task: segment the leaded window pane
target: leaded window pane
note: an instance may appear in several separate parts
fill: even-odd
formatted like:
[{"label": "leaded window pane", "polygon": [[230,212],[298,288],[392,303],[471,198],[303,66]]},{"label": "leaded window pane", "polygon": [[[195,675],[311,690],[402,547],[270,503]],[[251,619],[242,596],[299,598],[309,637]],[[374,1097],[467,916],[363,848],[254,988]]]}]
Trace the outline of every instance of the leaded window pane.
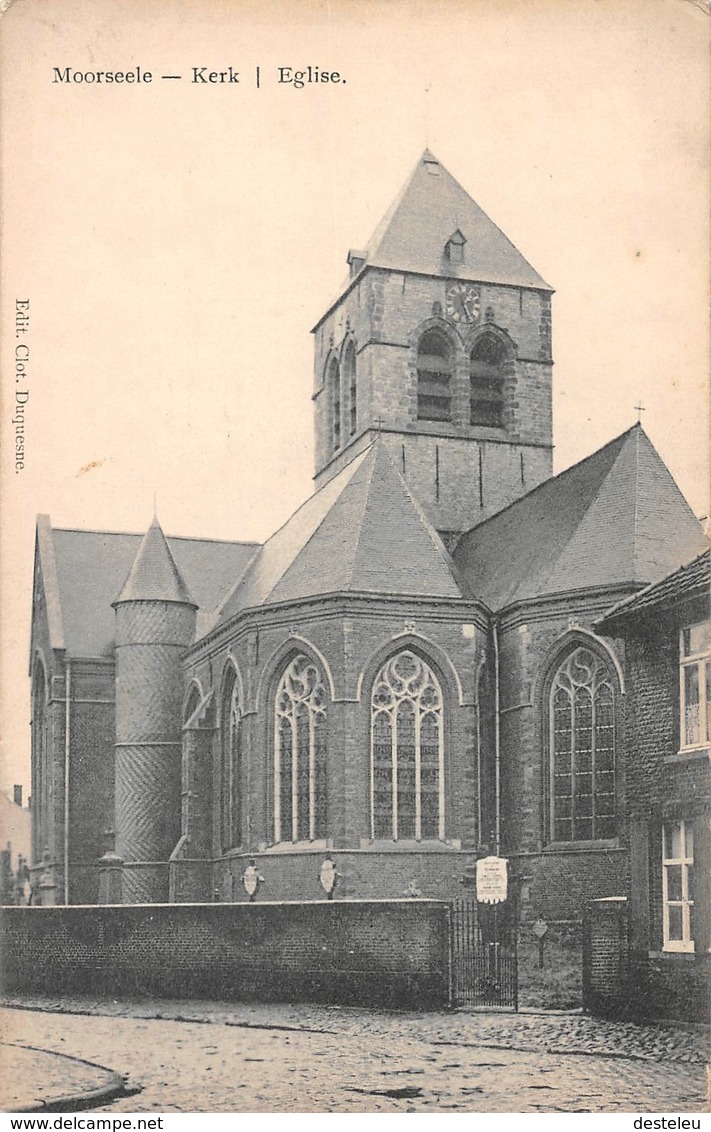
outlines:
[{"label": "leaded window pane", "polygon": [[563,663],[556,674],[550,696],[551,763],[550,778],[551,835],[553,840],[588,840],[613,837],[615,833],[614,743],[614,692],[607,668],[591,650],[578,647]]},{"label": "leaded window pane", "polygon": [[278,841],[296,841],[320,839],[326,837],[327,819],[327,702],[325,686],[317,665],[304,655],[299,655],[291,661],[282,677],[275,696],[275,715],[274,839]]},{"label": "leaded window pane", "polygon": [[392,836],[393,805],[393,788],[392,774],[393,770],[392,747],[392,723],[390,714],[384,711],[379,711],[373,716],[372,729],[372,760],[373,782],[372,798],[373,834],[375,838],[388,838]]},{"label": "leaded window pane", "polygon": [[229,676],[223,696],[221,720],[220,818],[220,834],[223,851],[240,845],[242,838],[241,818],[242,736],[242,724],[239,700],[239,690],[234,671]]},{"label": "leaded window pane", "polygon": [[695,745],[700,742],[700,701],[699,678],[699,667],[695,663],[684,667],[684,745]]},{"label": "leaded window pane", "polygon": [[389,839],[431,839],[444,837],[443,806],[443,736],[442,697],[439,683],[429,666],[418,656],[407,649],[385,663],[374,681],[371,704],[371,778],[372,782],[371,825],[373,837]]}]

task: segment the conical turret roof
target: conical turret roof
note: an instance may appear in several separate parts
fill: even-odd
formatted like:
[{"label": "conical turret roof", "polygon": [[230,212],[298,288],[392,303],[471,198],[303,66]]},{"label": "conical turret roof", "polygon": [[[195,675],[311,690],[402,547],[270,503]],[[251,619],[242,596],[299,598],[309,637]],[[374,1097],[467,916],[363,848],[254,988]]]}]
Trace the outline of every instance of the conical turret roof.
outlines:
[{"label": "conical turret roof", "polygon": [[144,600],[153,600],[196,605],[176,564],[158,520],[155,516],[141,543],[126,581],[115,603]]}]

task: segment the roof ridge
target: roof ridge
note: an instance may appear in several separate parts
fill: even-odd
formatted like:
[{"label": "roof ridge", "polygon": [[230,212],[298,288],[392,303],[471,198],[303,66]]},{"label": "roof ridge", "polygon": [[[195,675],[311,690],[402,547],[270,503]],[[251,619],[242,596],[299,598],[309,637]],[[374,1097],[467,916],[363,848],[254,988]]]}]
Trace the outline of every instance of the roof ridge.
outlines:
[{"label": "roof ridge", "polygon": [[[164,531],[164,536],[169,543],[177,541],[186,542],[210,543],[231,546],[253,546],[258,547],[264,544],[256,540],[225,539],[209,536],[166,535]],[[146,532],[90,528],[52,526],[51,531],[58,533],[97,535],[107,535],[124,538],[128,537],[142,539]]]},{"label": "roof ridge", "polygon": [[368,482],[363,495],[363,504],[357,537],[355,541],[348,578],[349,583],[351,585],[356,575],[356,564],[358,559],[364,532],[364,522],[373,482],[375,472],[378,440],[377,434],[369,446],[372,455]]},{"label": "roof ridge", "polygon": [[[312,504],[319,495],[333,486],[335,480],[344,475],[348,468],[358,460],[363,462],[373,442],[355,454],[337,473],[303,501],[300,505],[269,537],[257,550],[240,577],[230,589],[215,611],[215,625],[220,620],[224,611],[235,596],[242,585],[246,584],[249,578],[258,567],[262,554],[278,535],[285,530],[306,507]],[[321,518],[310,535],[302,545],[296,555],[287,562],[278,577],[263,596],[259,604],[265,604],[269,597],[287,574],[293,563],[308,545],[316,532],[320,529],[327,515],[350,481],[350,477],[344,477],[344,482],[328,510]]]},{"label": "roof ridge", "polygon": [[399,470],[386,446],[384,445],[386,455],[397,478],[413,506],[422,526],[425,530],[458,589],[462,598],[464,595],[463,582],[451,557],[437,531],[429,520],[423,508],[411,490],[404,477]]},{"label": "roof ridge", "polygon": [[[313,541],[340,501],[347,488],[352,484],[353,476],[350,476],[344,483],[341,489],[334,499],[326,512],[322,515],[320,520],[294,557],[288,563],[283,572],[263,599],[263,604],[267,602],[270,595],[284,579],[299,557],[303,554]],[[361,463],[361,467],[366,463],[367,455],[373,448],[375,442],[371,442],[358,456],[365,456]],[[336,474],[340,476],[355,460],[351,460]],[[362,528],[362,523],[356,545],[358,545]],[[365,493],[366,502],[368,497],[368,489]],[[354,475],[361,469],[355,469]],[[318,492],[309,498],[313,499]],[[324,489],[329,484],[323,484]],[[373,473],[371,467],[371,480]],[[374,459],[371,463],[374,467]],[[350,572],[352,578],[353,570]]]}]

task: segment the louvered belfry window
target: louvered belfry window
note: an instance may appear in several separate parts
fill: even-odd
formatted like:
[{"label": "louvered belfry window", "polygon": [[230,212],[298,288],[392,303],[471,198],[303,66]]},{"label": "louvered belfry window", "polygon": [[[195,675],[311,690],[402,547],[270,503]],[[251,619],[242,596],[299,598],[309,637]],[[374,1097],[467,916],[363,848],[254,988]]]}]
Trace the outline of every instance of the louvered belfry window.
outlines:
[{"label": "louvered belfry window", "polygon": [[371,702],[371,835],[373,839],[401,840],[444,839],[444,783],[443,704],[440,685],[433,671],[423,659],[406,649],[386,662],[375,679]]},{"label": "louvered belfry window", "polygon": [[470,424],[494,427],[503,427],[503,407],[504,403],[503,390],[504,366],[506,355],[504,344],[493,333],[485,333],[475,343],[470,356]]},{"label": "louvered belfry window", "polygon": [[579,647],[565,659],[556,672],[550,692],[550,832],[552,841],[568,841],[608,839],[616,835],[615,802],[615,756],[614,691],[611,675],[605,663],[590,649]]},{"label": "louvered belfry window", "polygon": [[445,335],[436,329],[425,332],[419,342],[417,357],[417,415],[420,420],[447,422],[451,421],[451,381],[453,370],[453,353],[451,345]]},{"label": "louvered belfry window", "polygon": [[315,661],[300,653],[290,661],[278,685],[275,704],[274,791],[274,840],[297,842],[318,840],[326,838],[327,798],[327,695],[322,675]]}]

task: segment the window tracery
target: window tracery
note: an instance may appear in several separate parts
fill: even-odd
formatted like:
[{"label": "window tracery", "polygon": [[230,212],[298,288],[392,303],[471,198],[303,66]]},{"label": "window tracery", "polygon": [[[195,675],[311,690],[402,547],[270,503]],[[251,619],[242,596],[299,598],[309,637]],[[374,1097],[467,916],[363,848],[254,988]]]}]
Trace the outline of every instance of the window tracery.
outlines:
[{"label": "window tracery", "polygon": [[423,659],[408,649],[387,660],[375,678],[371,701],[371,834],[374,839],[444,839],[444,776],[443,703],[440,685],[433,671]]},{"label": "window tracery", "polygon": [[278,684],[275,700],[274,780],[274,842],[318,840],[326,838],[327,804],[327,695],[324,681],[318,665],[304,654],[299,654],[290,661]]},{"label": "window tracery", "polygon": [[580,646],[567,656],[556,672],[549,696],[550,726],[550,834],[553,841],[590,840],[612,838],[616,835],[614,690],[608,666],[590,649]]}]

